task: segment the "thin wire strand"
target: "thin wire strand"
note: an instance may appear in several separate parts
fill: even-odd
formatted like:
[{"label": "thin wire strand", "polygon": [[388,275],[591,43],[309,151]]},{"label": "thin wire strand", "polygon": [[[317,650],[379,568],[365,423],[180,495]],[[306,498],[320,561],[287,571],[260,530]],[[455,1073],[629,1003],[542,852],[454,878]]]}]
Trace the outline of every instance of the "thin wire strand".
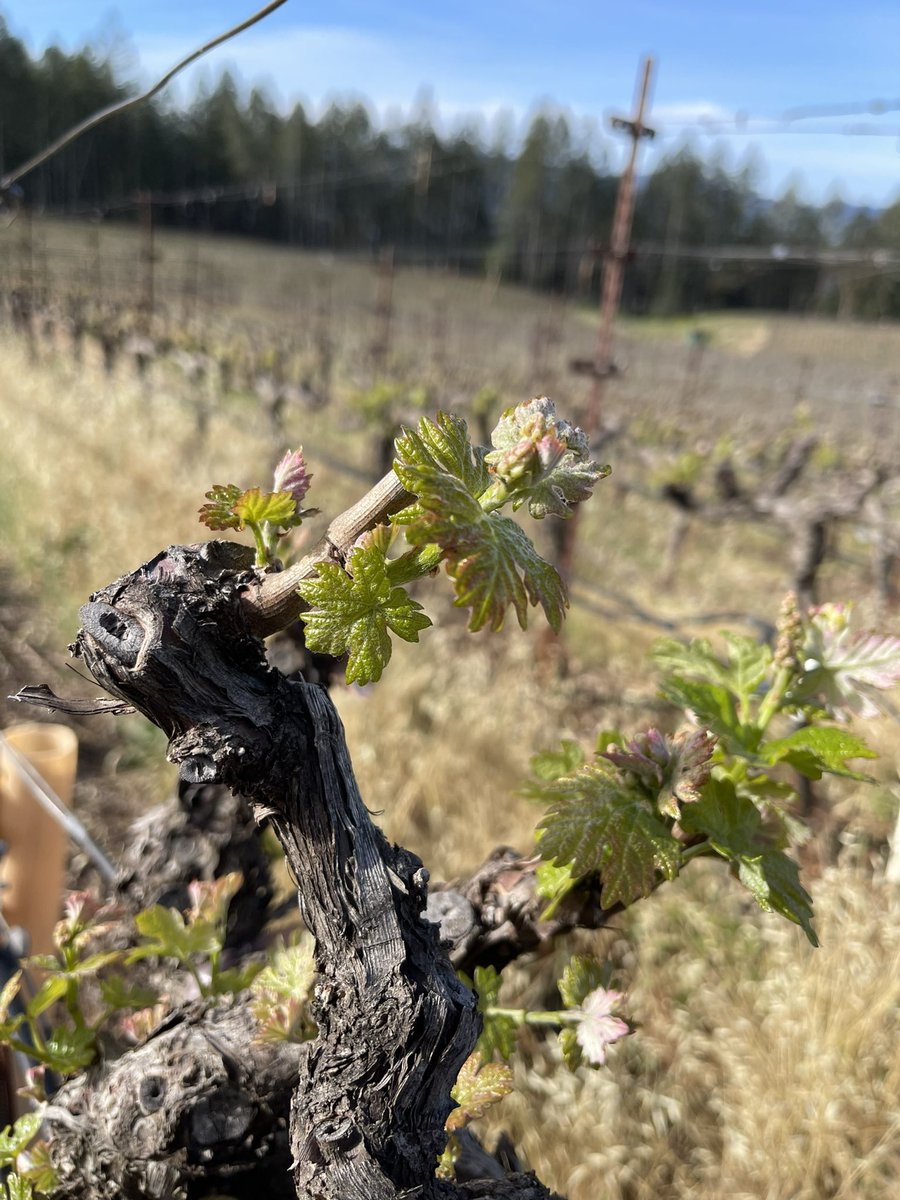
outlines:
[{"label": "thin wire strand", "polygon": [[117,102],[94,114],[69,130],[14,171],[0,179],[0,192],[8,190],[14,184],[75,140],[115,115],[126,111],[150,99],[163,89],[179,73],[206,53],[254,25],[285,4],[288,0],[271,0],[264,7],[247,19],[197,48],[168,70],[159,80],[143,93]]},{"label": "thin wire strand", "polygon": [[0,733],[0,747],[8,756],[36,800],[53,819],[88,856],[106,884],[112,884],[116,875],[115,867],[91,838],[84,826],[53,790],[28,759]]}]

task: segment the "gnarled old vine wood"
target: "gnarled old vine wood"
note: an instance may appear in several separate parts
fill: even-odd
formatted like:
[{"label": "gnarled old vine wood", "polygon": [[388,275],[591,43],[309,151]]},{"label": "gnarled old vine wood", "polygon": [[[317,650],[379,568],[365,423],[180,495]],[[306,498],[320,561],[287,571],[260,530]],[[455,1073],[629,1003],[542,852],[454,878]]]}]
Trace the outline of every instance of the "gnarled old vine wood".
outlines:
[{"label": "gnarled old vine wood", "polygon": [[[451,1185],[434,1180],[435,1161],[444,1146],[451,1087],[479,1032],[474,996],[457,978],[439,941],[437,927],[423,917],[428,875],[416,856],[387,842],[368,816],[357,789],[338,716],[323,688],[289,680],[268,666],[261,641],[250,632],[241,593],[258,582],[240,547],[214,542],[203,546],[174,547],[90,597],[73,650],[104,688],[163,728],[169,739],[169,757],[180,765],[183,778],[194,782],[220,781],[249,799],[258,817],[270,818],[298,884],[301,913],[315,937],[318,976],[314,1012],[320,1034],[299,1052],[289,1134],[297,1196],[318,1200],[393,1200],[400,1197],[472,1195],[547,1197],[548,1192],[529,1175],[490,1183],[488,1192],[474,1184]],[[194,1118],[186,1112],[169,1145],[153,1148],[161,1171],[167,1154],[181,1155]],[[87,1179],[84,1197],[111,1195],[107,1183],[92,1190]],[[129,1185],[121,1194],[143,1198],[154,1193]]]},{"label": "gnarled old vine wood", "polygon": [[237,1004],[227,1007],[197,1003],[175,1011],[138,1048],[109,1063],[99,1064],[64,1084],[44,1113],[58,1179],[57,1200],[185,1200],[202,1189],[221,1190],[234,1200],[252,1200],[264,1193],[268,1200],[289,1200],[296,1193],[290,1178],[287,1115],[303,1047],[290,1043],[267,1044],[254,1040],[254,1020],[248,1008]]}]

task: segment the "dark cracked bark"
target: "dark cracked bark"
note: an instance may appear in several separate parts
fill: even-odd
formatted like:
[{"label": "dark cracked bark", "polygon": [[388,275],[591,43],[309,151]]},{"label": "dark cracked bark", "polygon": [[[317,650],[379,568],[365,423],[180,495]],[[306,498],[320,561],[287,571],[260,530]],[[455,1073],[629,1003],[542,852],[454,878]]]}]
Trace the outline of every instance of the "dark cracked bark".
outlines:
[{"label": "dark cracked bark", "polygon": [[188,1200],[218,1187],[236,1200],[251,1200],[263,1193],[270,1200],[288,1200],[293,1194],[287,1129],[290,1100],[302,1047],[288,1043],[269,1045],[254,1041],[254,1020],[246,1007],[212,1008],[199,1003],[168,1018],[144,1044],[112,1063],[99,1064],[59,1089],[46,1113],[45,1127],[59,1182],[58,1200]]},{"label": "dark cracked bark", "polygon": [[541,860],[535,856],[522,856],[509,847],[500,847],[467,879],[434,885],[428,900],[427,915],[440,924],[442,937],[454,966],[471,977],[477,967],[493,966],[499,971],[523,955],[538,952],[561,936],[576,929],[598,929],[606,927],[624,908],[618,903],[606,909],[601,908],[599,886],[586,880],[567,896],[550,920],[543,918],[548,902],[538,894],[536,870]]},{"label": "dark cracked bark", "polygon": [[127,842],[118,863],[114,895],[132,914],[157,903],[184,912],[191,904],[189,885],[196,880],[211,880],[231,872],[240,872],[242,884],[229,904],[226,943],[229,948],[249,946],[259,936],[268,918],[274,889],[269,862],[259,838],[256,822],[245,800],[219,785],[179,783],[176,796],[140,816],[129,828]]},{"label": "dark cracked bark", "polygon": [[[314,1011],[319,1037],[301,1048],[291,1115],[290,1139],[297,1196],[311,1200],[390,1200],[476,1194],[468,1183],[459,1187],[434,1181],[434,1164],[445,1143],[444,1122],[452,1106],[449,1090],[477,1038],[479,1023],[473,995],[460,983],[439,943],[437,928],[422,917],[428,875],[415,855],[387,843],[366,812],[356,787],[340,721],[324,689],[289,680],[267,665],[261,643],[248,632],[240,591],[254,581],[232,546],[212,542],[203,547],[175,547],[94,595],[81,612],[83,625],[73,648],[103,687],[159,725],[169,737],[169,755],[189,782],[220,782],[249,799],[258,817],[270,818],[298,884],[301,912],[315,938],[318,976]],[[521,1176],[479,1195],[549,1195],[532,1177]]]}]

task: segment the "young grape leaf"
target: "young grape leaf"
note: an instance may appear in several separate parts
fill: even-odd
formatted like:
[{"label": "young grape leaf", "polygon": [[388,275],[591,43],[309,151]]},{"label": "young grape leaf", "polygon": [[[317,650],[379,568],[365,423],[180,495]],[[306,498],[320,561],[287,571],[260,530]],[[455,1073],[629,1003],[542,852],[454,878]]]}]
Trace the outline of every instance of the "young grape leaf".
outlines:
[{"label": "young grape leaf", "polygon": [[101,996],[106,1007],[111,1010],[141,1009],[156,1003],[158,995],[155,990],[139,984],[132,984],[120,975],[112,975],[100,981]]},{"label": "young grape leaf", "polygon": [[243,883],[243,874],[239,871],[233,871],[209,880],[195,879],[188,886],[188,891],[191,902],[191,906],[188,916],[191,921],[202,919],[217,927],[224,929],[231,902],[239,891]]},{"label": "young grape leaf", "polygon": [[479,1011],[483,1012],[490,1007],[496,1007],[499,1003],[499,994],[502,982],[500,974],[494,966],[475,967],[473,985],[477,994]]},{"label": "young grape leaf", "polygon": [[225,969],[218,969],[213,972],[209,985],[209,994],[214,996],[227,995],[234,995],[249,987],[262,970],[262,964],[251,962]]},{"label": "young grape leaf", "polygon": [[41,1118],[40,1114],[33,1112],[20,1116],[12,1127],[6,1126],[0,1133],[0,1167],[7,1167],[15,1165],[16,1158],[27,1146],[37,1134],[41,1125]]},{"label": "young grape leaf", "polygon": [[781,851],[768,846],[762,835],[762,817],[749,797],[738,795],[733,782],[727,779],[713,779],[707,786],[700,801],[685,808],[680,821],[684,832],[706,837],[712,847],[732,864],[740,880],[765,911],[776,911],[802,927],[812,945],[819,945],[811,924],[812,912],[811,899],[799,882],[799,872],[796,864]]},{"label": "young grape leaf", "polygon": [[810,943],[816,948],[820,943],[812,927],[812,903],[811,898],[800,882],[798,865],[783,852],[776,849],[766,849],[753,856],[747,854],[741,857],[738,866],[738,879],[751,893],[764,911],[775,911],[802,927]]},{"label": "young grape leaf", "polygon": [[301,446],[295,451],[288,450],[275,469],[273,484],[273,493],[288,492],[299,507],[309,488],[312,475],[308,473]]},{"label": "young grape leaf", "polygon": [[[466,494],[476,500],[487,488],[491,482],[489,473],[484,464],[484,451],[472,448],[466,422],[458,416],[439,412],[435,422],[424,416],[420,421],[417,430],[404,429],[395,442],[397,457],[394,466],[395,472],[409,491],[418,494],[418,470],[424,469],[456,479]],[[404,515],[408,509],[392,518],[395,522],[408,523]]]},{"label": "young grape leaf", "polygon": [[196,920],[186,924],[181,912],[158,904],[136,914],[135,923],[144,940],[127,954],[126,962],[131,963],[151,956],[168,957],[184,963],[194,955],[209,955],[222,949],[222,932],[214,923],[203,920]]},{"label": "young grape leaf", "polygon": [[297,513],[297,504],[289,491],[262,493],[258,486],[242,493],[234,503],[233,511],[239,522],[237,528],[241,529],[245,525],[260,525],[265,522],[273,526],[289,527],[293,523]]},{"label": "young grape leaf", "polygon": [[212,530],[241,529],[241,520],[233,511],[234,506],[241,496],[241,489],[234,484],[222,485],[216,484],[205,495],[210,502],[199,509],[199,520]]},{"label": "young grape leaf", "polygon": [[[18,1165],[18,1177],[27,1182],[39,1196],[51,1196],[59,1186],[58,1172],[53,1164],[48,1143],[42,1139],[32,1143],[20,1158]],[[35,1194],[26,1192],[25,1196]]]},{"label": "young grape leaf", "polygon": [[469,1122],[482,1117],[487,1109],[497,1103],[512,1091],[512,1071],[505,1063],[483,1062],[480,1053],[476,1050],[469,1057],[461,1068],[455,1084],[451,1090],[451,1096],[459,1106],[449,1114],[445,1127],[448,1133],[464,1128]]},{"label": "young grape leaf", "polygon": [[670,675],[712,683],[717,683],[727,687],[731,681],[729,670],[714,651],[711,642],[704,638],[694,639],[688,644],[673,638],[661,638],[653,646],[652,657],[658,669],[666,676]]},{"label": "young grape leaf", "polygon": [[253,992],[265,992],[284,997],[291,997],[305,1000],[311,993],[316,974],[313,942],[312,937],[308,936],[302,940],[292,945],[277,950],[270,961],[255,979]]},{"label": "young grape leaf", "polygon": [[710,682],[670,676],[662,680],[660,691],[663,697],[677,707],[694,713],[698,722],[720,737],[733,753],[745,754],[754,752],[759,739],[758,731],[751,727],[745,727],[739,719],[733,694],[725,686]]},{"label": "young grape leaf", "polygon": [[[581,1054],[591,1065],[600,1066],[605,1063],[607,1047],[630,1033],[629,1026],[622,1019],[612,1015],[612,1010],[622,998],[621,993],[601,987],[594,988],[585,998],[580,1006],[580,1019],[575,1030],[575,1040]],[[573,1055],[570,1048],[569,1059]]]},{"label": "young grape leaf", "polygon": [[514,521],[497,513],[485,513],[459,482],[448,476],[422,470],[416,472],[419,478],[419,500],[423,510],[422,518],[407,529],[407,538],[414,545],[439,544],[444,552],[447,572],[454,583],[457,606],[471,608],[469,629],[474,632],[487,625],[495,631],[501,629],[508,607],[513,606],[521,627],[526,628],[528,603],[541,605],[552,628],[559,632],[568,602],[565,586],[556,569],[540,557],[526,534]]},{"label": "young grape leaf", "polygon": [[561,457],[560,461],[537,482],[528,489],[528,496],[513,502],[514,510],[527,498],[529,514],[537,520],[551,514],[564,518],[570,517],[574,510],[574,506],[590,498],[595,484],[611,474],[611,467],[590,461],[578,461],[573,453],[569,452]]},{"label": "young grape leaf", "polygon": [[[18,992],[22,977],[23,971],[17,970],[11,976],[0,991],[0,1021],[4,1021],[8,1018],[9,1009]],[[54,958],[53,962],[55,967],[56,963]]]},{"label": "young grape leaf", "polygon": [[565,1006],[570,1009],[579,1006],[587,996],[597,988],[608,987],[611,975],[609,964],[602,963],[593,956],[578,955],[572,957],[566,966],[558,985],[559,992]]},{"label": "young grape leaf", "polygon": [[716,738],[708,729],[684,729],[673,735],[665,735],[652,728],[624,744],[612,743],[599,755],[615,765],[651,797],[660,813],[676,820],[680,817],[680,804],[696,802],[700,796],[700,790],[710,778],[711,758],[716,746]]},{"label": "young grape leaf", "polygon": [[566,863],[559,866],[551,862],[542,861],[536,868],[535,876],[537,896],[550,902],[547,908],[542,915],[544,919],[549,919],[558,904],[576,885],[578,880],[573,877],[571,864]]},{"label": "young grape leaf", "polygon": [[722,688],[739,701],[746,703],[765,680],[772,661],[772,652],[768,646],[749,636],[725,632],[723,636],[727,647],[727,661],[723,661],[707,639],[697,638],[686,644],[672,638],[660,639],[653,648],[653,657],[657,666],[664,674],[665,682],[681,683],[688,680],[714,688]]},{"label": "young grape leaf", "polygon": [[458,605],[472,608],[469,629],[475,631],[487,624],[494,630],[501,628],[508,605],[514,607],[520,626],[525,629],[527,622],[526,599],[533,606],[540,604],[552,629],[559,633],[569,601],[565,585],[555,568],[540,557],[525,532],[509,518],[492,514],[482,519],[478,538],[466,548],[448,557],[447,569],[454,581]]},{"label": "young grape leaf", "polygon": [[30,1052],[38,1059],[59,1073],[64,1075],[73,1073],[90,1065],[97,1056],[96,1031],[85,1027],[75,1028],[66,1026],[55,1028],[44,1042],[43,1048],[36,1047]]},{"label": "young grape leaf", "polygon": [[360,684],[378,681],[391,656],[389,629],[406,641],[417,643],[419,632],[432,624],[420,606],[401,586],[392,586],[388,576],[384,552],[376,542],[354,547],[349,560],[349,573],[334,563],[318,564],[318,578],[303,581],[298,591],[312,608],[303,618],[306,626],[306,643],[310,650],[340,656],[349,652],[346,680]]},{"label": "young grape leaf", "polygon": [[611,763],[601,760],[581,768],[574,774],[545,784],[544,792],[549,808],[539,826],[538,848],[542,857],[558,864],[571,863],[573,878],[597,873],[602,881],[601,906],[607,909],[617,902],[627,905],[639,897],[648,895],[656,885],[658,872],[668,880],[677,876],[680,863],[680,848],[646,798],[624,786]]},{"label": "young grape leaf", "polygon": [[487,1108],[496,1103],[512,1090],[512,1071],[504,1064],[489,1062],[483,1066],[480,1052],[476,1050],[462,1066],[456,1083],[451,1091],[451,1095],[458,1105],[448,1116],[445,1129],[449,1136],[447,1144],[439,1159],[436,1173],[438,1179],[452,1180],[454,1176],[454,1167],[461,1154],[461,1147],[458,1132],[472,1120],[483,1115]]},{"label": "young grape leaf", "polygon": [[6,1180],[6,1186],[8,1194],[8,1200],[35,1200],[34,1186],[28,1179],[23,1177],[16,1173],[11,1173]]},{"label": "young grape leaf", "polygon": [[[68,989],[68,981],[65,975],[61,973],[54,973],[44,979],[37,991],[27,1004],[27,1011],[30,1018],[34,1020],[65,995]],[[54,969],[58,971],[58,967]]]},{"label": "young grape leaf", "polygon": [[849,608],[837,605],[824,605],[812,611],[805,630],[805,639],[801,654],[803,673],[792,692],[791,698],[799,702],[820,701],[837,717],[846,718],[854,714],[865,718],[874,716],[889,706],[879,693],[900,684],[900,638],[866,631],[852,631],[849,624]]},{"label": "young grape leaf", "polygon": [[487,1014],[484,1019],[483,1030],[477,1044],[477,1049],[489,1061],[496,1054],[505,1060],[509,1060],[515,1050],[516,1041],[517,1025],[513,1018],[503,1015]]},{"label": "young grape leaf", "polygon": [[704,835],[716,851],[725,857],[744,848],[753,848],[753,841],[761,826],[761,815],[751,800],[738,796],[733,782],[728,779],[713,779],[707,786],[700,801],[686,809],[682,818],[682,827],[686,833]]},{"label": "young grape leaf", "polygon": [[501,628],[507,609],[513,605],[522,628],[527,624],[527,604],[542,605],[550,625],[558,632],[568,602],[564,584],[555,569],[538,555],[526,534],[512,521],[493,512],[485,512],[478,500],[491,482],[481,452],[472,450],[464,420],[439,413],[436,423],[423,417],[417,432],[406,430],[397,440],[398,459],[394,468],[402,483],[419,498],[416,503],[391,519],[407,527],[407,540],[414,546],[423,547],[436,543],[443,551],[447,571],[454,583],[457,605],[472,609],[469,627],[474,632],[487,625],[494,630]]},{"label": "young grape leaf", "polygon": [[765,743],[760,752],[768,764],[773,765],[779,762],[786,762],[809,778],[815,780],[827,773],[864,781],[870,778],[864,774],[853,771],[846,766],[847,759],[858,758],[872,759],[878,756],[861,739],[837,728],[825,726],[810,726],[796,730],[788,736]]},{"label": "young grape leaf", "polygon": [[118,1024],[119,1031],[123,1034],[133,1043],[138,1043],[147,1039],[159,1026],[171,1010],[166,1000],[162,1000],[151,1007],[136,1011],[119,1019]]},{"label": "young grape leaf", "polygon": [[[584,763],[584,753],[582,747],[576,742],[570,739],[563,739],[558,750],[541,752],[530,759],[530,767],[532,774],[538,781],[549,781],[571,773]],[[536,791],[536,798],[543,798],[539,784]],[[532,794],[529,790],[529,784],[522,791],[526,796]]]},{"label": "young grape leaf", "polygon": [[477,996],[478,1009],[483,1015],[483,1029],[476,1048],[485,1062],[490,1061],[496,1052],[502,1058],[508,1060],[514,1051],[518,1025],[513,1017],[491,1011],[499,1006],[499,994],[502,978],[493,966],[475,968],[473,985]]},{"label": "young grape leaf", "polygon": [[729,664],[727,677],[730,682],[731,688],[742,702],[749,700],[765,680],[772,662],[772,651],[768,645],[750,636],[727,632],[723,635],[727,643]]}]

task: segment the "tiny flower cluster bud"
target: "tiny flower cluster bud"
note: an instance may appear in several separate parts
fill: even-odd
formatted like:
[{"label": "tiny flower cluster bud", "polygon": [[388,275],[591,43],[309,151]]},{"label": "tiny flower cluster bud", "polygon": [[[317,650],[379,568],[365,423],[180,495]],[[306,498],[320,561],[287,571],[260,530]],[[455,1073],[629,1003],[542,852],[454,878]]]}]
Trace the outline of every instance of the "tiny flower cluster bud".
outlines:
[{"label": "tiny flower cluster bud", "polygon": [[621,747],[611,743],[601,755],[620,769],[657,793],[657,803],[661,811],[677,819],[680,813],[680,804],[699,801],[702,787],[708,782],[712,766],[711,759],[717,743],[717,737],[706,728],[679,731],[673,736],[667,736],[652,728]]},{"label": "tiny flower cluster bud", "polygon": [[804,638],[804,627],[799,608],[796,594],[791,590],[783,599],[776,626],[777,638],[774,659],[775,667],[793,670],[800,664]]}]

